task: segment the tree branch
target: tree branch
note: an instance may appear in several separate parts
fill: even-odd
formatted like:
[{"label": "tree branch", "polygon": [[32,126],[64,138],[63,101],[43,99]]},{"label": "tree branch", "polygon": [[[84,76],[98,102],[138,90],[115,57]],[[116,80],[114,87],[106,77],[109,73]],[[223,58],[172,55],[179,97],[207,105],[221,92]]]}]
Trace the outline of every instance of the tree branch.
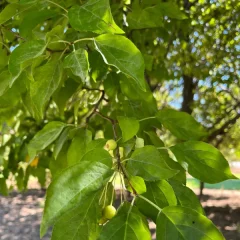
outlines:
[{"label": "tree branch", "polygon": [[194,95],[194,91],[193,91],[196,86],[193,81],[193,77],[183,74],[184,85],[183,90],[183,99],[182,106],[181,110],[190,114],[192,113],[192,106]]},{"label": "tree branch", "polygon": [[86,124],[88,124],[92,116],[96,113],[99,106],[102,101],[104,100],[105,96],[105,91],[103,90],[99,90],[99,89],[97,90],[101,91],[101,96],[97,103],[95,105],[92,111],[88,117],[86,119]]},{"label": "tree branch", "polygon": [[225,134],[225,129],[229,128],[232,125],[236,123],[236,122],[240,117],[240,113],[238,113],[235,117],[229,120],[220,128],[211,133],[207,139],[208,142],[210,142],[215,139],[218,135],[222,135]]}]

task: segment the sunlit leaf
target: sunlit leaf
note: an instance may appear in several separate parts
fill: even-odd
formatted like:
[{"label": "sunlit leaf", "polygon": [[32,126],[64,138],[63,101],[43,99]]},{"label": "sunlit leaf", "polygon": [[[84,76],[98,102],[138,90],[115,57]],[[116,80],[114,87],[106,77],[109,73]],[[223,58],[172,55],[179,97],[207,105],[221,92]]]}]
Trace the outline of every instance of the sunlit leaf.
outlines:
[{"label": "sunlit leaf", "polygon": [[104,34],[94,38],[96,48],[101,54],[104,60],[107,64],[115,66],[117,68],[126,75],[130,76],[141,89],[145,90],[144,69],[144,61],[142,56],[140,52],[134,44],[130,40],[123,36],[118,36],[110,34]]},{"label": "sunlit leaf", "polygon": [[61,172],[61,174],[57,176],[48,188],[47,193],[44,211],[43,217],[41,225],[41,237],[44,235],[49,227],[54,224],[61,218],[63,214],[65,214],[79,206],[85,203],[85,202],[90,200],[86,197],[90,194],[102,188],[104,184],[108,181],[112,173],[109,167],[100,162],[87,162],[74,165]]},{"label": "sunlit leaf", "polygon": [[23,68],[23,63],[27,61],[28,60],[33,59],[41,55],[44,51],[46,47],[46,43],[42,40],[33,40],[21,44],[21,45],[14,49],[15,50],[11,53],[9,61],[9,70],[12,75],[12,79],[10,85],[11,86],[20,74],[24,67]]},{"label": "sunlit leaf", "polygon": [[88,61],[88,54],[86,50],[82,49],[77,49],[79,50],[74,51],[68,55],[66,57],[64,60],[64,68],[70,68],[74,75],[78,76],[84,81],[85,81],[88,75],[89,64]]},{"label": "sunlit leaf", "polygon": [[79,31],[91,31],[99,34],[106,33],[115,33],[122,34],[125,32],[117,26],[114,22],[109,3],[109,0],[89,0],[84,4],[80,6],[75,5],[70,9],[68,14],[70,23],[73,28]]},{"label": "sunlit leaf", "polygon": [[[177,205],[177,200],[174,192],[173,189],[169,183],[165,180],[160,180],[162,181],[152,182],[146,182],[147,192],[142,194],[142,195],[153,203],[161,209],[167,206],[173,206]],[[154,221],[156,222],[156,221],[159,211],[149,203],[144,200],[145,199],[137,198],[136,204],[140,211],[146,216],[150,218]]]},{"label": "sunlit leaf", "polygon": [[196,121],[192,116],[184,112],[180,112],[172,109],[163,109],[158,112],[156,116],[157,118],[163,125],[166,128],[179,139],[188,140],[198,140],[208,135],[208,134],[205,129],[201,126],[201,124]]},{"label": "sunlit leaf", "polygon": [[170,168],[169,167],[166,163],[164,158],[162,158],[157,149],[153,146],[145,146],[142,148],[136,149],[128,160],[127,163],[127,169],[129,173],[135,176],[139,176],[148,181],[154,181],[162,179],[166,179],[170,178],[176,174],[177,174],[178,170],[174,170]]},{"label": "sunlit leaf", "polygon": [[146,240],[151,240],[151,234],[149,230],[147,221],[135,206],[131,206],[130,203],[125,202],[118,211],[116,216],[104,226],[100,234],[99,240],[104,240],[109,239],[110,236],[112,238],[110,239],[119,240],[130,240],[128,239],[135,240],[143,239]]},{"label": "sunlit leaf", "polygon": [[57,90],[61,82],[62,78],[62,65],[60,61],[58,60],[54,60],[49,62],[44,65],[37,68],[34,73],[34,81],[30,83],[30,93],[31,105],[33,113],[34,116],[38,119],[42,119],[43,117],[43,113],[46,106],[54,92]]},{"label": "sunlit leaf", "polygon": [[170,206],[163,209],[158,217],[157,222],[157,240],[167,240],[178,239],[187,240],[191,239],[198,240],[209,239],[220,240],[224,240],[223,236],[210,220],[206,217],[193,210],[189,208],[178,206]]},{"label": "sunlit leaf", "polygon": [[139,129],[139,121],[134,118],[130,118],[122,116],[118,116],[117,118],[122,132],[123,142],[127,141],[136,135]]},{"label": "sunlit leaf", "polygon": [[211,183],[217,183],[225,180],[232,179],[236,179],[236,177],[232,174],[230,169],[229,164],[219,150],[215,148],[211,145],[203,142],[195,141],[186,141],[188,142],[180,143],[170,148],[172,152],[173,152],[177,159],[180,164],[184,167],[186,167],[188,172],[193,176],[199,179],[204,182]]},{"label": "sunlit leaf", "polygon": [[34,158],[37,152],[38,152],[44,149],[54,141],[59,136],[66,124],[61,122],[57,122],[51,121],[53,122],[48,123],[43,129],[39,131],[29,143],[28,146],[28,151],[30,156],[30,160]]}]

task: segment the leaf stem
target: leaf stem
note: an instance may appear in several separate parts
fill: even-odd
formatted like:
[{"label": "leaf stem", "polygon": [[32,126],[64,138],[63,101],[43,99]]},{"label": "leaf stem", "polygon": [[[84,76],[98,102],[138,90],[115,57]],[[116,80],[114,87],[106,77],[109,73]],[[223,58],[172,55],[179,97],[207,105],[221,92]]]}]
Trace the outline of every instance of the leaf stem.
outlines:
[{"label": "leaf stem", "polygon": [[121,183],[121,190],[120,188],[121,194],[121,205],[123,201],[123,197],[125,201],[126,199],[125,195],[123,191],[124,190],[126,189],[123,177],[123,174],[119,172]]},{"label": "leaf stem", "polygon": [[114,204],[113,203],[113,199],[115,190],[116,176],[116,172],[115,172],[113,181],[112,182],[113,188],[111,198],[111,204],[110,205]]},{"label": "leaf stem", "polygon": [[[101,91],[101,95],[98,101],[95,105],[92,111],[88,117],[86,119],[86,124],[88,124],[92,116],[96,113],[102,116],[103,117],[97,110],[102,101],[104,100],[105,96],[105,91],[103,91],[105,90]],[[106,120],[106,117],[105,118]]]},{"label": "leaf stem", "polygon": [[76,40],[72,43],[74,44],[78,42],[85,41],[91,41],[89,40],[93,41],[93,38],[84,38]]},{"label": "leaf stem", "polygon": [[132,207],[133,206],[136,199],[136,196],[134,196],[131,202]]},{"label": "leaf stem", "polygon": [[57,42],[60,43],[58,42],[69,44],[67,45],[72,45],[72,43],[64,40],[60,40],[52,42],[53,43]]},{"label": "leaf stem", "polygon": [[161,149],[159,150],[164,149],[169,150],[169,148],[167,147],[159,147],[156,149]]},{"label": "leaf stem", "polygon": [[[119,151],[119,147],[117,147],[116,150],[116,154],[118,169],[123,175],[126,179],[128,181],[129,185],[132,189],[133,194],[136,196],[138,195],[136,190],[135,189],[132,185],[129,179],[128,174],[121,162],[120,152]],[[105,116],[98,111],[97,112],[97,108],[92,112],[88,118],[90,117],[95,113],[99,115],[103,118],[111,122],[114,136],[115,141],[117,141],[118,138],[117,133],[117,120],[115,120],[106,116]]]},{"label": "leaf stem", "polygon": [[149,203],[151,205],[158,210],[159,210],[160,213],[162,210],[162,209],[155,204],[153,202],[146,198],[141,195],[138,195],[138,197]]},{"label": "leaf stem", "polygon": [[104,115],[97,110],[93,113],[100,115],[99,116],[113,124],[114,120],[114,119],[111,118]]},{"label": "leaf stem", "polygon": [[151,117],[149,117],[138,120],[139,122],[151,119],[155,119],[157,117],[153,116]]},{"label": "leaf stem", "polygon": [[131,159],[129,158],[127,158],[121,161],[121,163],[123,163]]},{"label": "leaf stem", "polygon": [[[99,205],[102,199],[104,195],[105,197],[105,189],[106,191],[107,183],[104,187],[99,199]],[[105,203],[105,198],[104,200],[104,205]]]},{"label": "leaf stem", "polygon": [[68,12],[69,11],[65,9],[65,8],[58,4],[52,1],[48,0],[45,1],[53,4],[64,10],[67,14]]},{"label": "leaf stem", "polygon": [[9,53],[11,53],[11,50],[10,49],[5,43],[1,42],[0,43],[1,44],[6,48]]},{"label": "leaf stem", "polygon": [[67,46],[61,54],[59,58],[59,60],[63,57],[66,51],[67,51],[69,47]]}]

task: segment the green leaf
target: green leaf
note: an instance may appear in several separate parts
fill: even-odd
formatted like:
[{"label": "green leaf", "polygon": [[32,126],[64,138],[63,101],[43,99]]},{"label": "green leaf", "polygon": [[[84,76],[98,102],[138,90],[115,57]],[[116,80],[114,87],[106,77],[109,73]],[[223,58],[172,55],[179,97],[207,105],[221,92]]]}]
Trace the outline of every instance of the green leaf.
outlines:
[{"label": "green leaf", "polygon": [[64,114],[64,110],[66,109],[68,101],[74,93],[75,93],[79,86],[79,84],[72,79],[68,79],[64,82],[64,86],[63,86],[53,94],[53,99],[57,105],[60,113],[62,115]]},{"label": "green leaf", "polygon": [[161,157],[157,149],[153,146],[145,146],[142,148],[136,149],[131,156],[127,162],[127,169],[130,174],[135,176],[139,176],[143,178],[144,180],[149,181],[153,181],[170,178],[175,175],[179,171],[171,169],[167,164],[166,165],[165,159]]},{"label": "green leaf", "polygon": [[108,70],[108,66],[105,64],[103,59],[100,53],[96,51],[91,51],[93,52],[89,52],[89,61],[91,69],[91,75],[92,79],[96,82],[97,81],[102,81],[105,77],[107,74]]},{"label": "green leaf", "polygon": [[223,240],[225,239],[218,229],[214,225],[211,221],[204,216],[193,210],[189,208],[178,206],[170,206],[163,209],[158,217],[157,222],[157,240],[167,240],[180,239],[187,240],[191,239],[198,240],[208,240],[212,239],[217,240]]},{"label": "green leaf", "polygon": [[6,179],[4,178],[0,178],[0,192],[3,196],[7,196],[8,194],[8,188],[6,183]]},{"label": "green leaf", "polygon": [[124,156],[127,157],[131,154],[135,146],[136,142],[134,138],[130,139],[129,141],[122,143],[124,142],[120,142],[119,145],[121,147],[123,147]]},{"label": "green leaf", "polygon": [[182,183],[186,184],[186,170],[177,162],[170,158],[167,149],[162,149],[160,148],[165,148],[165,146],[163,142],[158,136],[155,132],[151,131],[147,132],[145,132],[153,145],[157,147],[159,147],[159,154],[160,154],[162,158],[164,158],[168,166],[173,169],[179,170],[179,172],[170,179],[173,179],[179,181]]},{"label": "green leaf", "polygon": [[65,38],[64,31],[65,33],[65,24],[61,25],[58,25],[54,27],[44,36],[46,39],[47,44],[47,48],[54,51],[59,52],[62,50],[62,53],[66,47],[66,43],[59,41],[60,40],[64,38]]},{"label": "green leaf", "polygon": [[139,127],[139,121],[134,118],[130,118],[122,116],[118,116],[117,119],[119,123],[120,128],[122,132],[122,139],[124,143],[133,137],[138,133]]},{"label": "green leaf", "polygon": [[62,131],[62,132],[56,142],[55,145],[53,153],[55,159],[57,158],[63,146],[67,141],[69,137],[69,131],[73,129],[73,127],[71,126],[67,127]]},{"label": "green leaf", "polygon": [[105,145],[107,140],[105,139],[98,139],[91,141],[87,146],[86,152],[87,152],[97,149],[103,149]]},{"label": "green leaf", "polygon": [[43,129],[39,131],[29,143],[28,146],[28,151],[30,158],[30,162],[36,155],[36,153],[44,149],[54,141],[59,136],[66,124],[65,124],[61,122],[53,121],[45,125]]},{"label": "green leaf", "polygon": [[[171,186],[167,181],[163,180],[156,182],[148,182],[146,183],[147,191],[146,193],[142,194],[143,196],[152,202],[156,205],[161,209],[167,206],[173,206],[177,205],[177,200],[174,192],[172,187]],[[137,198],[136,204],[140,211],[146,216],[150,218],[154,221],[156,222],[157,217],[159,213],[157,209],[143,199],[139,198]]]},{"label": "green leaf", "polygon": [[185,19],[187,18],[185,14],[180,10],[178,5],[174,3],[170,2],[164,2],[157,4],[156,7],[162,14],[162,15],[167,16],[171,18],[180,19],[180,20]]},{"label": "green leaf", "polygon": [[77,205],[73,210],[66,212],[57,222],[54,226],[53,229],[51,240],[64,240],[68,239],[75,240],[81,239],[82,240],[87,240],[91,239],[92,240],[97,239],[99,232],[99,227],[98,220],[101,213],[100,207],[98,203],[100,195],[99,192],[95,192],[88,195],[81,200],[81,205]]},{"label": "green leaf", "polygon": [[37,2],[39,0],[20,0],[19,3],[23,5],[26,4],[26,5],[31,4],[33,4]]},{"label": "green leaf", "polygon": [[103,187],[107,182],[112,174],[112,170],[101,162],[85,162],[83,163],[76,164],[62,171],[60,175],[57,176],[48,188],[47,192],[45,205],[43,217],[41,225],[40,233],[41,237],[45,234],[48,228],[55,223],[60,218],[65,214],[79,206],[85,203],[86,199],[89,201],[88,195],[95,192]]},{"label": "green leaf", "polygon": [[90,161],[92,162],[99,161],[110,167],[112,167],[112,158],[110,154],[105,150],[103,148],[105,145],[106,141],[105,139],[101,139],[93,140],[92,142],[92,133],[88,130],[83,128],[77,131],[77,133],[72,141],[68,151],[67,158],[68,164],[69,166],[83,161]]},{"label": "green leaf", "polygon": [[111,11],[109,3],[109,0],[90,0],[81,6],[76,5],[71,8],[68,13],[70,23],[73,28],[79,31],[89,31],[94,32],[100,34],[105,33],[109,33],[122,34],[125,32],[117,26],[114,21]]},{"label": "green leaf", "polygon": [[[157,120],[152,118],[153,115],[155,115],[157,108],[156,102],[153,96],[152,100],[148,101],[142,100],[126,100],[122,102],[123,106],[124,113],[129,117],[134,117],[138,119],[139,119],[140,123],[142,129],[146,131],[147,130],[152,129],[152,127],[159,126],[160,129],[161,125]],[[145,118],[146,119],[148,120],[140,121]]]},{"label": "green leaf", "polygon": [[17,174],[16,179],[18,190],[18,191],[22,191],[24,188],[24,172],[23,168],[19,168]]},{"label": "green leaf", "polygon": [[67,154],[69,146],[69,144],[67,141],[62,147],[56,159],[52,158],[51,159],[49,163],[49,168],[51,171],[52,179],[56,179],[54,178],[59,175],[62,171],[68,167],[67,158]]},{"label": "green leaf", "polygon": [[[154,98],[152,93],[148,88],[147,84],[145,84],[146,90],[147,91],[143,91],[138,85],[136,85],[134,81],[131,81],[131,78],[123,74],[118,74],[120,79],[120,84],[121,92],[129,98],[129,99],[134,100],[140,100],[146,102],[147,104],[151,104],[151,108],[154,109],[155,107],[156,111],[154,113],[157,111],[157,106],[155,98]],[[142,118],[144,116],[143,114]],[[134,95],[133,93],[134,91]]]},{"label": "green leaf", "polygon": [[114,72],[110,72],[107,76],[103,83],[104,85],[104,89],[108,97],[112,98],[114,99],[119,89],[119,74],[118,74]]},{"label": "green leaf", "polygon": [[6,7],[1,11],[0,16],[0,25],[1,25],[10,19],[15,15],[17,14],[17,12],[18,4],[12,3],[14,4],[10,4],[6,5]]},{"label": "green leaf", "polygon": [[151,131],[146,132],[145,130],[145,132],[154,146],[159,147],[165,147],[164,143],[163,142],[158,136],[155,132]]},{"label": "green leaf", "polygon": [[[21,100],[20,101],[21,94],[25,91],[24,87],[25,87],[23,83],[22,85],[19,81],[15,81],[17,82],[10,88],[6,89],[5,90],[2,96],[0,96],[0,109],[7,108],[11,108],[12,115],[13,114],[17,114],[12,110],[14,109],[13,106],[15,106],[19,104]],[[6,75],[5,77],[7,77]],[[5,85],[4,83],[3,85]]]},{"label": "green leaf", "polygon": [[142,194],[146,192],[146,185],[143,178],[136,176],[131,176],[129,180],[131,184],[131,185],[129,184],[127,188],[130,192],[133,192],[132,188],[133,186],[134,190],[138,193],[136,194]]},{"label": "green leaf", "polygon": [[[4,49],[5,48],[0,48],[0,70],[1,70],[7,66],[8,64],[9,58],[9,54],[6,48]],[[2,45],[1,41],[0,44],[1,45]]]},{"label": "green leaf", "polygon": [[86,152],[87,144],[91,142],[92,140],[92,132],[84,128],[83,128],[79,130],[73,140],[69,148],[67,156],[68,165],[70,166],[80,162],[80,161]]},{"label": "green leaf", "polygon": [[[180,163],[176,161],[169,157],[168,157],[165,159],[168,166],[173,169],[179,170],[180,171],[169,180],[175,180],[181,183],[186,185],[187,176],[186,175],[186,170],[182,167]],[[163,151],[165,150],[161,150],[159,151]]]},{"label": "green leaf", "polygon": [[205,215],[204,211],[198,198],[194,192],[183,184],[179,183],[180,182],[170,180],[170,183],[173,189],[178,200],[179,205],[193,209],[201,214]]},{"label": "green leaf", "polygon": [[62,78],[62,65],[60,61],[58,60],[54,60],[49,62],[44,65],[37,68],[34,73],[34,81],[30,83],[30,96],[33,114],[35,118],[40,119],[44,118],[43,117],[44,108],[45,108],[50,99],[53,94],[58,88],[61,82]]},{"label": "green leaf", "polygon": [[112,204],[112,200],[114,200],[115,194],[114,188],[112,182],[108,182],[106,185],[104,190],[102,190],[101,195],[98,200],[99,204],[101,207],[101,209],[103,209],[107,206]]},{"label": "green leaf", "polygon": [[88,54],[86,50],[80,48],[79,50],[74,51],[68,55],[66,57],[64,60],[64,68],[70,68],[73,74],[80,77],[85,83],[87,77],[88,77],[89,64],[88,61]]},{"label": "green leaf", "polygon": [[10,56],[9,63],[9,70],[12,75],[12,79],[10,83],[10,87],[12,85],[17,78],[21,73],[23,69],[24,68],[23,63],[27,61],[35,58],[41,55],[44,51],[46,47],[46,43],[42,40],[33,40],[21,44],[21,45],[14,49]]},{"label": "green leaf", "polygon": [[131,206],[129,202],[125,202],[120,208],[118,211],[116,216],[110,221],[105,225],[104,225],[100,235],[99,240],[104,240],[108,239],[117,240],[137,240],[142,239],[147,240],[151,240],[151,234],[149,230],[147,221],[141,214],[135,206]]},{"label": "green leaf", "polygon": [[144,62],[142,54],[130,40],[123,36],[119,36],[108,34],[104,34],[95,38],[94,41],[96,48],[101,54],[106,64],[115,66],[117,68],[122,72],[127,75],[131,77],[135,82],[135,84],[143,90],[145,90],[144,66]]},{"label": "green leaf", "polygon": [[31,173],[33,176],[37,178],[39,183],[40,183],[41,187],[43,188],[45,187],[46,179],[46,171],[45,171],[46,169],[42,167],[36,167],[38,168],[34,168]]},{"label": "green leaf", "polygon": [[178,144],[170,148],[176,157],[178,161],[183,167],[187,167],[188,172],[194,177],[199,179],[204,182],[211,183],[217,183],[229,179],[237,179],[231,172],[229,165],[227,161],[218,149],[215,148],[211,145],[203,142],[195,141],[188,141],[183,143]]},{"label": "green leaf", "polygon": [[172,109],[163,109],[158,112],[156,116],[158,120],[162,123],[165,128],[167,129],[174,135],[178,138],[184,140],[198,140],[208,135],[208,134],[204,128],[190,115],[184,112],[180,112]]},{"label": "green leaf", "polygon": [[95,162],[101,161],[100,162],[105,164],[107,166],[111,168],[112,166],[112,158],[110,154],[105,150],[101,148],[96,148],[86,152],[84,156],[82,157],[80,161],[82,162],[86,161]]},{"label": "green leaf", "polygon": [[162,27],[163,25],[163,16],[166,16],[177,19],[183,19],[188,18],[180,11],[179,6],[171,2],[168,3],[162,2],[161,3],[150,6],[147,7],[142,9],[138,4],[135,4],[132,12],[130,12],[127,16],[127,20],[130,29],[138,29],[151,28]]},{"label": "green leaf", "polygon": [[56,14],[57,13],[51,10],[44,9],[44,10],[37,11],[35,10],[31,12],[28,13],[24,18],[19,28],[20,34],[23,37],[28,37],[31,33],[34,28],[39,24],[46,20],[55,16]]},{"label": "green leaf", "polygon": [[9,87],[11,80],[11,75],[8,70],[6,70],[0,73],[0,96],[1,96],[6,92]]},{"label": "green leaf", "polygon": [[144,9],[142,9],[139,7],[135,9],[127,15],[127,20],[130,29],[138,29],[151,28],[162,27],[163,25],[163,17],[159,11],[159,10],[158,6],[152,6]]},{"label": "green leaf", "polygon": [[144,54],[143,56],[144,58],[145,66],[146,70],[151,71],[152,71],[154,62],[154,56],[148,54]]}]

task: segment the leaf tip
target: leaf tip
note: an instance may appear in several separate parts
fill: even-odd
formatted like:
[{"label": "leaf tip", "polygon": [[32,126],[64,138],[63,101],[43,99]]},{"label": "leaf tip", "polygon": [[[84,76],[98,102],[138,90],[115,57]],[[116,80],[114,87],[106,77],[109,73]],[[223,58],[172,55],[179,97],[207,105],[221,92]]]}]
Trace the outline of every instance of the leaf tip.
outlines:
[{"label": "leaf tip", "polygon": [[45,235],[47,230],[45,224],[42,222],[40,226],[40,239],[42,239],[44,235]]}]

